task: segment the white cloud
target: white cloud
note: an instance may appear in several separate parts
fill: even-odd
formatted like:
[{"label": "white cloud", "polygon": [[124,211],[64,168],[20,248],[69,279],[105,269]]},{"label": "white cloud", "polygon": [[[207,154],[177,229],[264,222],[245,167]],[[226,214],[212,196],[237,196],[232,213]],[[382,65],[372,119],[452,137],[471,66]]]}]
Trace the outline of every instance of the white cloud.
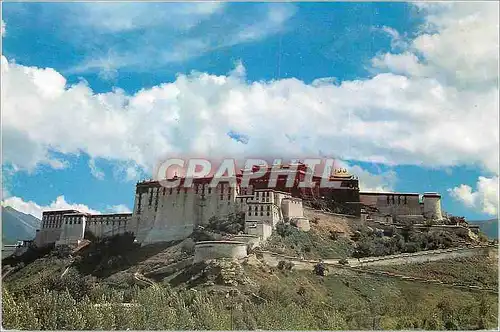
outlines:
[{"label": "white cloud", "polygon": [[199,3],[177,3],[173,4],[161,3],[86,3],[75,6],[69,16],[74,22],[84,27],[97,30],[101,33],[108,33],[113,34],[123,32],[129,32],[142,29],[159,26],[168,26],[178,29],[184,30],[192,28],[215,13],[220,12],[226,5],[222,2],[201,2]]},{"label": "white cloud", "polygon": [[[90,11],[96,11],[100,14],[83,20],[82,24],[95,28],[99,27],[108,32],[118,33],[122,37],[119,44],[113,44],[105,33],[103,39],[96,39],[96,33],[85,37],[98,44],[102,43],[102,47],[94,47],[83,52],[88,53],[86,59],[81,63],[64,71],[69,74],[89,72],[98,72],[102,78],[113,79],[119,74],[118,69],[140,72],[155,70],[169,64],[187,61],[211,52],[240,44],[260,41],[285,29],[285,24],[295,13],[295,6],[291,4],[266,4],[260,7],[265,9],[258,12],[250,19],[246,16],[235,18],[228,14],[224,16],[216,16],[226,6],[221,3],[177,4],[171,7],[167,4],[121,4],[112,4],[88,5]],[[146,29],[145,36],[141,38],[127,34],[132,30],[140,29],[135,24],[141,24],[140,28],[147,28],[154,24],[156,29]],[[206,19],[212,18],[216,28],[206,29],[192,29]],[[135,20],[137,15],[144,16],[144,20]],[[99,19],[99,15],[104,15],[107,19]],[[176,17],[172,21],[164,17]],[[186,27],[194,31],[185,31]],[[133,42],[124,42],[124,40],[133,40]],[[121,11],[127,12],[122,17]]]},{"label": "white cloud", "polygon": [[470,186],[463,184],[452,189],[448,189],[451,196],[464,204],[468,207],[473,208],[483,213],[490,215],[498,215],[499,195],[498,189],[499,187],[499,177],[485,178],[487,177],[479,177],[476,187],[476,191],[473,191]]},{"label": "white cloud", "polygon": [[[490,66],[499,59],[491,50],[492,37],[497,33],[498,17],[489,13],[498,5],[494,3],[464,9],[457,3],[440,10],[425,8],[430,14],[428,21],[437,26],[432,33],[425,30],[411,42],[411,47],[403,53],[382,55],[376,59],[380,73],[369,79],[336,83],[328,78],[309,85],[296,79],[247,83],[243,65],[224,77],[201,73],[179,75],[174,82],[163,84],[128,95],[119,89],[103,94],[95,94],[84,82],[67,88],[65,78],[55,70],[21,66],[2,59],[4,160],[24,169],[31,169],[38,164],[51,162],[51,150],[65,154],[85,152],[92,157],[118,161],[149,172],[161,158],[183,155],[201,157],[280,156],[284,158],[300,158],[323,153],[349,160],[430,166],[476,165],[498,175],[498,85],[490,79],[499,71]],[[246,144],[241,144],[226,136],[229,131],[243,133],[250,138]],[[372,183],[367,187],[383,189],[392,175],[385,174],[385,184]],[[476,65],[479,70],[486,68],[491,75],[479,75],[472,70]],[[459,77],[451,75],[458,70],[464,71]],[[471,24],[475,22],[472,30],[463,29]],[[125,173],[133,177],[134,170]]]},{"label": "white cloud", "polygon": [[397,180],[397,175],[393,170],[384,172],[380,171],[377,174],[369,172],[358,165],[352,165],[345,161],[341,160],[336,160],[335,168],[343,168],[347,169],[350,174],[354,175],[359,178],[359,183],[360,191],[369,192],[385,192],[393,190]]},{"label": "white cloud", "polygon": [[[455,2],[451,3],[431,3],[427,5],[416,4],[426,15],[426,23],[421,34],[410,43],[407,52],[397,55],[382,56],[387,60],[376,63],[379,67],[401,70],[400,62],[409,63],[408,75],[422,77],[434,77],[442,82],[466,89],[470,89],[474,87],[483,89],[488,86],[495,86],[498,79],[499,19],[499,2],[486,2],[472,3]],[[417,67],[411,54],[422,56],[426,60]],[[397,56],[402,57],[401,61],[396,61]]]},{"label": "white cloud", "polygon": [[132,212],[127,206],[123,204],[119,204],[119,205],[110,206],[106,209],[111,213],[132,213]]},{"label": "white cloud", "polygon": [[[491,170],[497,169],[498,152],[497,109],[497,89],[491,88],[483,92],[459,91],[453,87],[443,86],[433,79],[412,79],[388,73],[380,74],[369,80],[311,86],[295,79],[249,84],[240,76],[217,76],[201,73],[179,76],[175,82],[140,91],[131,97],[118,90],[104,94],[95,94],[83,83],[68,88],[64,88],[64,79],[58,72],[9,64],[2,67],[4,82],[4,158],[19,167],[32,168],[38,163],[48,162],[50,148],[63,153],[87,152],[91,157],[134,162],[149,171],[161,157],[183,153],[188,154],[237,156],[241,155],[280,154],[292,157],[315,154],[320,150],[327,154],[339,155],[343,159],[401,164],[422,164],[436,166],[479,163]],[[232,140],[226,134],[231,130],[244,133],[250,138],[246,146]],[[53,76],[41,81],[34,79],[39,71]],[[299,140],[290,143],[289,138],[298,134]],[[58,123],[58,131],[53,130],[54,123]]]},{"label": "white cloud", "polygon": [[100,212],[92,209],[85,205],[81,204],[76,204],[70,203],[66,201],[64,196],[58,196],[55,201],[46,206],[41,206],[36,203],[32,201],[25,202],[22,198],[16,197],[10,197],[3,200],[2,205],[11,207],[17,210],[26,214],[30,214],[40,219],[42,218],[42,212],[50,210],[64,210],[73,209],[82,212],[96,214],[100,214]]},{"label": "white cloud", "polygon": [[[71,209],[86,213],[97,214],[101,214],[101,212],[90,208],[86,205],[67,202],[64,196],[58,196],[55,200],[46,206],[42,206],[32,201],[25,201],[21,198],[17,197],[8,197],[2,201],[2,206],[9,206],[17,210],[26,214],[30,214],[40,219],[42,218],[42,211],[59,210],[67,210]],[[106,209],[106,213],[131,213],[131,211],[125,204],[117,204],[119,205],[108,206]]]},{"label": "white cloud", "polygon": [[89,162],[89,167],[92,175],[96,178],[100,180],[104,179],[105,175],[103,171],[96,166],[95,161],[94,159],[90,159]]},{"label": "white cloud", "polygon": [[4,21],[3,22],[3,18],[1,21],[0,36],[2,37],[6,36],[6,25]]}]

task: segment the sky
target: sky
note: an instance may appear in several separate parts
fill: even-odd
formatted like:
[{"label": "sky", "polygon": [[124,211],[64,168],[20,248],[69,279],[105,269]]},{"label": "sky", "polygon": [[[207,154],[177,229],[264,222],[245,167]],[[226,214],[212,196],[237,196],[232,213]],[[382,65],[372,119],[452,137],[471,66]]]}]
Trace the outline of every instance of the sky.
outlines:
[{"label": "sky", "polygon": [[499,19],[497,2],[403,3],[325,3],[16,3],[2,2],[2,203],[39,217],[44,209],[74,208],[91,213],[128,212],[132,209],[136,182],[149,177],[160,161],[171,157],[234,158],[239,159],[271,156],[277,158],[334,157],[358,177],[363,191],[441,192],[443,211],[473,220],[496,218],[498,212],[499,150],[498,75]]}]

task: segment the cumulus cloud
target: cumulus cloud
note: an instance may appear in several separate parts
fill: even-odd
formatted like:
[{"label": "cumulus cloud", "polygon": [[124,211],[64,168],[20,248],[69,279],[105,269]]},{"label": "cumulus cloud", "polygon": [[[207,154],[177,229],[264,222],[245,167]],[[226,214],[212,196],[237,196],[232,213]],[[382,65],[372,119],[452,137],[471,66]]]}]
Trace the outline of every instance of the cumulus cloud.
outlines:
[{"label": "cumulus cloud", "polygon": [[[87,205],[67,202],[63,195],[61,195],[48,205],[42,206],[32,201],[25,201],[21,198],[15,196],[6,198],[2,202],[2,206],[9,206],[23,213],[32,215],[40,219],[42,218],[42,211],[59,210],[67,210],[71,209],[86,213],[97,214],[101,214],[101,212],[90,208]],[[131,211],[125,204],[117,204],[119,205],[107,206],[105,213],[131,213]]]},{"label": "cumulus cloud", "polygon": [[[464,89],[470,89],[475,85],[485,89],[486,85],[495,86],[498,78],[499,18],[499,2],[465,3],[453,2],[455,3],[430,3],[426,5],[415,4],[426,15],[425,24],[422,28],[422,33],[415,38],[409,45],[407,51],[414,55],[418,55],[424,59],[416,69],[414,63],[416,59],[406,53],[395,55],[383,55],[382,62],[377,59],[376,66],[400,70],[402,62],[409,64],[407,75],[425,77],[433,77],[445,84],[451,84]],[[394,38],[398,40],[398,35],[393,34]]]},{"label": "cumulus cloud", "polygon": [[468,207],[473,208],[483,213],[490,215],[498,215],[499,195],[498,189],[499,185],[499,177],[485,178],[487,177],[479,177],[476,187],[476,192],[470,186],[463,184],[452,189],[448,189],[451,196],[455,199],[461,202]]},{"label": "cumulus cloud", "polygon": [[26,214],[30,214],[40,219],[42,218],[42,212],[52,210],[64,210],[73,209],[82,212],[96,214],[100,214],[100,212],[92,209],[85,205],[81,204],[68,203],[63,195],[56,197],[56,200],[45,206],[41,206],[36,203],[32,201],[25,202],[22,198],[16,197],[10,197],[6,199],[2,202],[2,205],[11,207],[17,210]]},{"label": "cumulus cloud", "polygon": [[[403,52],[383,54],[372,61],[379,72],[370,79],[338,82],[331,78],[320,79],[309,85],[297,79],[253,82],[246,81],[244,66],[240,62],[232,72],[220,76],[195,72],[177,76],[175,81],[139,91],[131,96],[119,89],[99,94],[93,92],[84,82],[68,87],[65,77],[53,69],[22,66],[2,57],[4,160],[21,169],[32,169],[43,163],[55,163],[50,151],[66,154],[86,153],[93,158],[103,158],[131,165],[127,167],[126,176],[133,178],[138,170],[150,172],[161,159],[180,156],[243,157],[248,156],[290,158],[316,156],[320,153],[341,158],[345,160],[444,167],[467,164],[480,166],[492,173],[498,174],[498,86],[493,78],[498,78],[498,28],[497,3],[484,3],[480,5],[454,3],[449,5],[421,6],[427,14],[427,22],[420,33]],[[378,189],[390,188],[391,174],[385,174],[385,184],[372,183],[366,187]],[[247,144],[242,144],[228,136],[229,132],[245,134]],[[269,17],[274,22],[282,22],[287,13],[278,13]],[[386,27],[386,32],[401,37]]]}]

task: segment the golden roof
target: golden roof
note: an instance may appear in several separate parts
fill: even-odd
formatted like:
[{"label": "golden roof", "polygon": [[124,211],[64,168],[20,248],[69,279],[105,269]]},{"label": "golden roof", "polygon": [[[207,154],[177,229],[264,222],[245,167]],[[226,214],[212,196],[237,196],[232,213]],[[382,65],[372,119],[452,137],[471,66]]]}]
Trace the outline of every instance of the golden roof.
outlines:
[{"label": "golden roof", "polygon": [[333,177],[338,178],[348,178],[352,177],[351,173],[350,175],[347,169],[343,168],[337,168],[339,169],[335,169],[334,172]]}]

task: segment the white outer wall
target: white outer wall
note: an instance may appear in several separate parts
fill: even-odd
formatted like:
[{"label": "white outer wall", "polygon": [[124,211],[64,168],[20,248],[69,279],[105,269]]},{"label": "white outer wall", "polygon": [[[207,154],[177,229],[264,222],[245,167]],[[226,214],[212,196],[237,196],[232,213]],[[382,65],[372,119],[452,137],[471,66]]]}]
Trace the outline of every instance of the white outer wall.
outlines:
[{"label": "white outer wall", "polygon": [[[362,204],[378,208],[380,213],[390,215],[418,215],[422,213],[420,208],[419,199],[418,195],[393,194],[389,193],[387,195],[381,194],[370,193],[366,193],[360,192],[360,201]],[[389,204],[387,201],[389,197]],[[404,203],[406,197],[406,204]]]},{"label": "white outer wall", "polygon": [[196,243],[195,246],[194,263],[212,259],[225,258],[229,258],[238,259],[243,258],[247,256],[247,247],[246,243],[240,242],[218,242],[214,241],[209,243]]},{"label": "white outer wall", "polygon": [[290,219],[295,223],[297,228],[302,231],[304,231],[306,232],[310,230],[310,223],[308,219],[303,217],[297,217],[299,218],[294,218]]},{"label": "white outer wall", "polygon": [[281,207],[283,212],[283,216],[285,220],[291,218],[303,217],[303,210],[302,201],[301,199],[291,198],[284,198],[281,202]]},{"label": "white outer wall", "polygon": [[118,217],[111,215],[96,215],[87,219],[86,225],[86,229],[99,238],[108,237],[120,234],[124,234],[128,230],[128,226],[127,226],[131,219],[131,217]]},{"label": "white outer wall", "polygon": [[[236,203],[236,189],[227,184],[220,184],[215,188],[209,189],[208,185],[199,187],[197,192],[195,187],[189,188],[174,188],[152,187],[140,196],[136,193],[136,200],[130,228],[136,235],[138,242],[145,244],[149,244],[157,242],[165,242],[184,239],[191,234],[195,226],[207,224],[212,217],[223,217],[243,209],[246,202]],[[139,198],[141,202],[141,211],[138,215]]]},{"label": "white outer wall", "polygon": [[246,234],[259,236],[261,240],[261,242],[264,242],[272,235],[273,229],[271,225],[266,223],[258,222],[246,222],[245,225],[245,232]]},{"label": "white outer wall", "polygon": [[[173,188],[171,194],[169,188],[157,187],[159,188],[149,188],[147,193],[142,194],[141,214],[137,214],[134,210],[134,216],[137,220],[139,226],[136,235],[138,242],[145,244],[165,241],[165,242],[183,239],[191,234],[194,228],[196,215],[199,209],[197,205],[198,201],[193,192],[189,190],[186,194],[183,189],[177,193],[177,188]],[[156,199],[158,199],[158,203],[156,207]]]},{"label": "white outer wall", "polygon": [[63,220],[64,220],[60,237],[56,243],[57,244],[64,244],[68,245],[78,243],[78,241],[83,239],[86,222],[86,216],[64,216]]},{"label": "white outer wall", "polygon": [[423,200],[423,211],[424,217],[431,219],[441,220],[442,218],[441,205],[441,198],[437,196],[428,196],[424,195]]}]

